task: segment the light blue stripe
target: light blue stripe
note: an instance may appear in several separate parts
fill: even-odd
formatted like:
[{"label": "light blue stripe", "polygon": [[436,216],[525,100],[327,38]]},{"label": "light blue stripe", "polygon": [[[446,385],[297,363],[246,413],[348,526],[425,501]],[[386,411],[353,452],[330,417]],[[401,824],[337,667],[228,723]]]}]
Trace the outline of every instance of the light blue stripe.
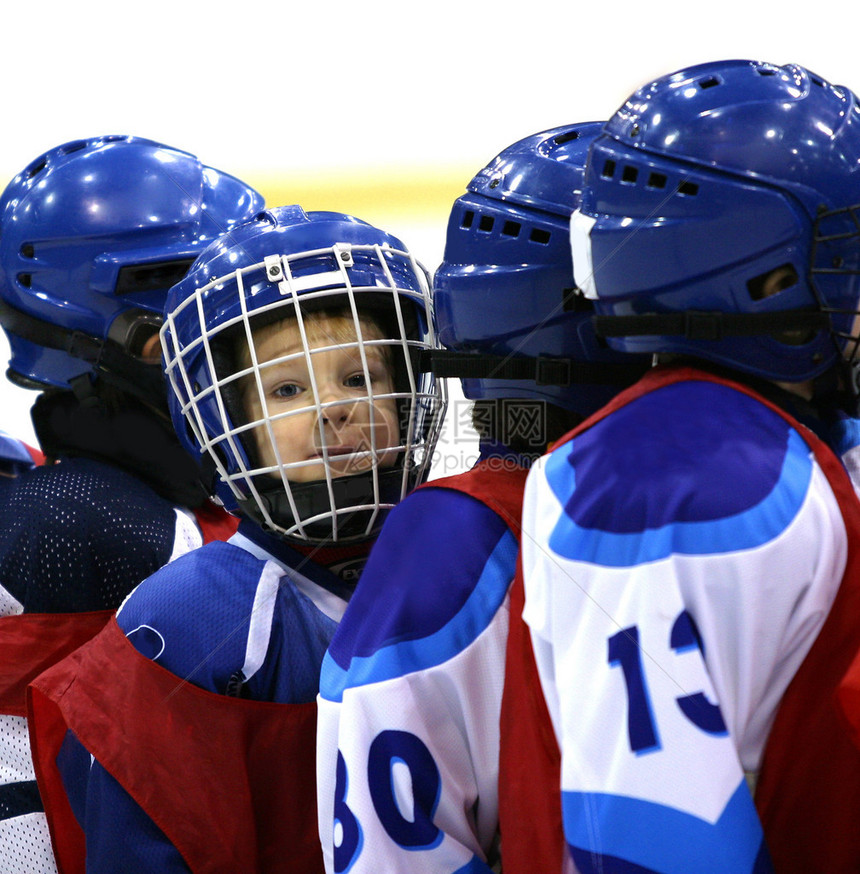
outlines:
[{"label": "light blue stripe", "polygon": [[562,805],[565,837],[575,858],[588,860],[593,871],[602,871],[600,859],[606,856],[663,874],[746,874],[753,871],[763,843],[762,828],[746,783],[742,780],[716,823],[712,824],[692,814],[644,800],[598,793],[562,792]]},{"label": "light blue stripe", "polygon": [[[370,656],[353,657],[345,670],[327,653],[323,661],[320,684],[320,695],[327,700],[340,703],[345,689],[384,681],[434,667],[449,660],[464,650],[487,628],[503,602],[514,576],[518,546],[515,536],[507,529],[492,551],[477,583],[461,609],[438,631],[424,638],[402,641],[382,647]],[[414,580],[411,585],[424,585],[424,581]],[[433,581],[429,580],[425,584],[432,587]]]},{"label": "light blue stripe", "polygon": [[549,454],[545,464],[545,477],[552,492],[558,501],[564,506],[576,490],[576,478],[574,465],[568,461],[576,443],[576,437]]},{"label": "light blue stripe", "polygon": [[[769,495],[748,510],[726,518],[693,522],[678,522],[641,532],[617,533],[581,527],[563,511],[550,536],[549,546],[557,554],[567,559],[594,563],[610,567],[628,567],[663,559],[672,554],[703,555],[733,552],[758,547],[780,535],[796,517],[807,495],[812,474],[812,462],[808,447],[796,431],[790,430],[788,445],[779,479]],[[567,463],[570,473],[559,467],[566,457],[547,467],[547,476],[556,476],[552,488],[563,504],[573,492],[562,498],[560,486],[573,487],[573,467]]]}]

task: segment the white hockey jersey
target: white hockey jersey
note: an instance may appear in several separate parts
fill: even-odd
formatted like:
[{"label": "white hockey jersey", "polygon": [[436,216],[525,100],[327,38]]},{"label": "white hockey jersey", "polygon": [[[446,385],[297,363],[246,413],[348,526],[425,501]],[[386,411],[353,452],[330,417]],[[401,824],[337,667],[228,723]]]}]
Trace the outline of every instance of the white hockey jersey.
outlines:
[{"label": "white hockey jersey", "polygon": [[527,622],[545,700],[561,752],[561,800],[564,834],[570,855],[563,870],[661,872],[750,872],[770,869],[760,824],[750,792],[780,700],[823,624],[843,576],[847,553],[846,530],[833,490],[801,435],[783,418],[755,398],[717,380],[698,379],[690,369],[678,382],[652,373],[652,391],[622,401],[615,410],[553,451],[530,474],[524,504],[522,558]]},{"label": "white hockey jersey", "polygon": [[467,474],[433,482],[407,497],[390,515],[324,661],[319,697],[318,784],[320,831],[327,872],[441,872],[445,874],[490,872],[497,854],[499,725],[508,619],[508,592],[515,566],[524,471],[508,451],[507,458],[489,457]]}]

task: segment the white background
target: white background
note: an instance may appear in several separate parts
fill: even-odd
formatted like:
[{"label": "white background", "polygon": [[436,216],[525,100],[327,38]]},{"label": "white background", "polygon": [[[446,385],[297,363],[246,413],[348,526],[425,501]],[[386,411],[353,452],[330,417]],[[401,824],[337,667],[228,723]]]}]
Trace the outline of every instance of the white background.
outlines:
[{"label": "white background", "polygon": [[[262,190],[271,205],[298,200],[307,208],[332,208],[355,213],[400,236],[431,271],[442,258],[447,211],[472,174],[504,147],[530,133],[568,122],[601,119],[611,114],[635,88],[655,77],[698,62],[731,58],[800,63],[834,82],[860,91],[860,51],[856,5],[843,2],[764,4],[738,0],[718,2],[502,2],[434,0],[430,3],[321,0],[250,0],[240,3],[149,0],[145,3],[92,2],[32,4],[12,1],[0,11],[4,105],[0,142],[0,187],[41,152],[72,139],[110,133],[138,134],[196,153],[204,162],[240,176]],[[32,442],[28,410],[35,396],[1,381],[0,392],[1,427]],[[9,348],[0,337],[0,360],[5,368]]]}]

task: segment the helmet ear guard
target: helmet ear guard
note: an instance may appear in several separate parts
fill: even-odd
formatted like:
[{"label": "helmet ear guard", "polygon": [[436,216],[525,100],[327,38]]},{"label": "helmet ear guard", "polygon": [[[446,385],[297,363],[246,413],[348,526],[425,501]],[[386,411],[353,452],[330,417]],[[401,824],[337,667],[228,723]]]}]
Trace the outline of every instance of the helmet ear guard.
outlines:
[{"label": "helmet ear guard", "polygon": [[[79,332],[70,332],[47,321],[30,316],[0,300],[0,324],[9,335],[48,350],[57,350],[88,365],[90,370],[68,380],[68,387],[77,393],[85,382],[92,387],[93,379],[99,377],[104,384],[138,399],[164,415],[168,416],[163,378],[158,364],[144,362],[139,356],[144,340],[142,336],[144,325],[148,328],[147,337],[157,334],[159,323],[146,313],[125,313],[127,323],[122,332],[123,343],[115,342],[110,336],[104,339]],[[29,380],[10,368],[6,376],[19,387],[45,389],[44,385]]]}]

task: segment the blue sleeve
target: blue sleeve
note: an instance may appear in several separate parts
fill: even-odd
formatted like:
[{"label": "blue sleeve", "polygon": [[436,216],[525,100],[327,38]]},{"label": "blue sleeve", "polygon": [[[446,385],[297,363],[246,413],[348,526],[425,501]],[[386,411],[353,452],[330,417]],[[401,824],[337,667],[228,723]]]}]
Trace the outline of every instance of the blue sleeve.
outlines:
[{"label": "blue sleeve", "polygon": [[[510,585],[516,553],[514,539],[504,521],[484,504],[465,494],[445,489],[426,488],[414,493],[392,511],[377,542],[346,613],[329,648],[324,671],[351,670],[356,676],[360,664],[380,657],[384,651],[399,651],[402,673],[430,666],[425,661],[440,663],[467,646],[478,629],[473,624],[486,625],[497,610]],[[422,641],[433,641],[432,651],[421,653]]]},{"label": "blue sleeve", "polygon": [[58,765],[73,812],[84,830],[86,843],[86,871],[90,874],[123,873],[133,871],[138,874],[187,874],[190,870],[179,853],[162,832],[125,791],[97,762],[92,762],[89,754],[70,731],[63,742],[58,758]]},{"label": "blue sleeve", "polygon": [[138,651],[178,676],[210,691],[225,693],[231,674],[244,661],[245,645],[255,589],[264,563],[242,550],[223,542],[213,542],[179,557],[144,581],[128,598],[117,615],[117,623]]},{"label": "blue sleeve", "polygon": [[[230,543],[213,542],[178,558],[140,585],[127,600],[118,615],[118,624],[138,651],[171,672],[201,688],[219,694],[234,694],[232,684],[244,665],[250,637],[260,646],[265,640],[265,654],[255,674],[243,683],[242,695],[256,700],[298,704],[315,700],[319,687],[320,664],[337,624],[316,605],[277,564],[259,558]],[[254,602],[259,587],[270,585],[273,575],[278,574],[276,600],[270,616]]]}]

